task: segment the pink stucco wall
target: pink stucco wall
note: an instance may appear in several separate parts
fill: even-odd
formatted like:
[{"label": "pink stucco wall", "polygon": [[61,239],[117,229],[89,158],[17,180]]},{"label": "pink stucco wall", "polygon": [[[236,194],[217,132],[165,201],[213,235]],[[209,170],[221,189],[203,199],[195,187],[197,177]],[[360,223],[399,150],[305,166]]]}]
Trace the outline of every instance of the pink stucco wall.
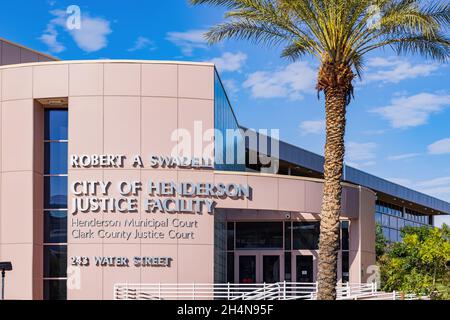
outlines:
[{"label": "pink stucco wall", "polygon": [[[0,260],[13,260],[15,268],[8,276],[8,294],[10,299],[42,299],[42,190],[43,186],[42,141],[42,107],[34,99],[60,97],[69,97],[69,154],[125,154],[128,160],[122,169],[69,169],[69,182],[78,180],[131,181],[215,182],[248,184],[253,190],[251,199],[238,200],[218,199],[218,208],[263,210],[273,217],[283,218],[286,211],[317,219],[321,207],[322,185],[321,180],[261,174],[216,172],[209,170],[135,169],[129,159],[135,155],[169,155],[176,144],[170,136],[175,129],[182,128],[193,131],[194,121],[202,121],[203,130],[214,128],[214,66],[210,64],[130,61],[79,61],[75,62],[57,62],[0,67],[1,134],[0,235]],[[140,240],[132,241],[102,240],[83,240],[71,238],[70,215],[69,220],[68,256],[169,256],[174,258],[172,267],[167,269],[116,268],[89,266],[79,270],[79,287],[68,290],[68,299],[112,299],[114,283],[212,283],[214,279],[214,216],[205,214],[194,217],[187,215],[184,219],[198,219],[200,226],[195,240]],[[356,257],[351,269],[359,271],[362,261],[369,261],[372,256],[372,239],[362,240],[372,227],[374,199],[373,192],[346,184],[343,196],[343,217],[350,219],[352,232],[358,235],[351,243]],[[93,213],[82,217],[100,217]],[[154,214],[154,218],[162,218],[164,214]],[[149,214],[139,211],[138,217]],[[115,216],[120,220],[126,217]],[[103,214],[100,219],[108,218]]]}]

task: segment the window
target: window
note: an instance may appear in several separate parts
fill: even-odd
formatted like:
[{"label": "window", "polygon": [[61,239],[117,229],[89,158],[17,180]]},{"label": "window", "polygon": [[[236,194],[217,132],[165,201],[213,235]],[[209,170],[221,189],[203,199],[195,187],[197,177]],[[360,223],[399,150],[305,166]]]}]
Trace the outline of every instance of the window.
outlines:
[{"label": "window", "polygon": [[389,218],[389,224],[390,228],[397,229],[398,227],[398,222],[397,224],[398,218],[392,216],[390,217]]},{"label": "window", "polygon": [[67,287],[66,280],[44,280],[44,296],[46,300],[66,300],[67,298]]},{"label": "window", "polygon": [[[233,139],[227,138],[226,130],[238,130],[239,126],[219,76],[215,72],[214,85],[215,94],[214,105],[214,117],[215,129],[222,133],[224,141],[216,138],[215,153],[215,167],[217,170],[232,171],[246,171],[245,160],[245,154],[239,154],[237,153],[246,150],[240,150],[239,146],[243,146],[245,142],[243,137],[240,133],[235,137]],[[230,158],[231,162],[227,162],[227,158]]]},{"label": "window", "polygon": [[68,166],[68,143],[64,142],[49,142],[45,144],[45,169],[44,173],[53,175],[62,174],[66,174]]},{"label": "window", "polygon": [[382,214],[380,212],[376,212],[375,218],[377,223],[381,224],[382,222]]},{"label": "window", "polygon": [[49,300],[65,300],[67,296],[67,244],[68,172],[68,114],[67,109],[45,109],[44,140],[44,240],[44,299]]},{"label": "window", "polygon": [[283,222],[242,222],[240,223],[236,223],[236,249],[283,249]]},{"label": "window", "polygon": [[45,209],[67,209],[67,199],[68,185],[67,176],[44,176],[44,205]]},{"label": "window", "polygon": [[382,217],[382,226],[388,227],[390,223],[389,216],[387,214],[383,214]]},{"label": "window", "polygon": [[235,244],[235,235],[234,224],[233,222],[229,222],[228,224],[227,222],[227,250],[230,251],[234,250]]},{"label": "window", "polygon": [[50,141],[62,141],[60,140],[68,141],[68,120],[67,109],[46,109],[45,114],[45,140]]},{"label": "window", "polygon": [[341,234],[342,232],[341,241],[341,248],[344,252],[345,251],[349,250],[349,222],[347,221],[343,221],[341,224]]},{"label": "window", "polygon": [[46,211],[44,214],[44,242],[50,244],[54,244],[67,243],[67,211]]},{"label": "window", "polygon": [[390,240],[390,232],[389,230],[391,229],[384,227],[383,226],[382,230],[384,237],[388,240]]},{"label": "window", "polygon": [[285,263],[285,281],[291,281],[292,279],[292,256],[291,252],[285,252],[284,265]]},{"label": "window", "polygon": [[342,253],[342,282],[344,283],[349,282],[349,269],[350,265],[349,260],[349,252],[347,251],[343,252]]},{"label": "window", "polygon": [[229,283],[233,283],[235,282],[234,275],[235,270],[234,263],[235,263],[234,256],[234,252],[228,252],[227,255],[227,282]]},{"label": "window", "polygon": [[290,222],[285,222],[285,230],[284,228],[285,236],[285,250],[291,250],[292,244],[292,223]]},{"label": "window", "polygon": [[398,240],[398,230],[394,229],[389,229],[389,237],[390,241],[395,242],[399,241]]},{"label": "window", "polygon": [[316,222],[293,222],[293,246],[294,250],[318,250],[319,248],[320,223]]},{"label": "window", "polygon": [[403,228],[408,226],[419,227],[425,225],[430,225],[430,221],[428,217],[422,213],[414,211],[413,210],[386,203],[381,201],[377,201],[376,206],[375,220],[383,226],[383,233],[386,239],[392,242],[402,241],[400,232]]},{"label": "window", "polygon": [[67,276],[67,246],[48,246],[48,245],[44,247],[44,278],[63,278]]}]

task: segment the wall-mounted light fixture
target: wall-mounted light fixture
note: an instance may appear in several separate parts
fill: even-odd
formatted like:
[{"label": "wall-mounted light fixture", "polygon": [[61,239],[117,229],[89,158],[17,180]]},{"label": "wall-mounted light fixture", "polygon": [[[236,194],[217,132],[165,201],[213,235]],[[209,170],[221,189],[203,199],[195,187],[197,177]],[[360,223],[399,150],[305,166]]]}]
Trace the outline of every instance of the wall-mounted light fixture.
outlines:
[{"label": "wall-mounted light fixture", "polygon": [[2,279],[2,280],[1,299],[4,300],[5,284],[5,279],[6,271],[11,271],[13,270],[11,262],[0,262],[0,267]]}]

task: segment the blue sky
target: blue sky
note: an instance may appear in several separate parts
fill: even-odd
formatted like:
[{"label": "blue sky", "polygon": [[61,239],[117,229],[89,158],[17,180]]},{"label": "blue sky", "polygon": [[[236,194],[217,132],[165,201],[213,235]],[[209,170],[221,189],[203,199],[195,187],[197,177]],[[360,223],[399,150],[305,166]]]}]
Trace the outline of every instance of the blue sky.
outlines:
[{"label": "blue sky", "polygon": [[[241,125],[253,128],[278,128],[282,139],[309,150],[322,154],[324,139],[323,123],[324,115],[323,96],[319,101],[314,90],[317,62],[309,59],[293,63],[279,58],[280,48],[261,48],[248,43],[231,41],[211,47],[207,46],[201,37],[203,30],[223,20],[223,10],[216,8],[188,6],[187,0],[153,1],[144,0],[112,1],[16,0],[3,3],[0,18],[1,37],[64,59],[152,59],[206,61],[216,62]],[[364,80],[356,82],[355,99],[348,108],[347,163],[374,174],[449,201],[450,197],[450,81],[449,66],[411,56],[399,57],[389,50],[372,53],[367,59]],[[83,19],[83,28],[75,33],[64,29],[64,12],[69,5],[79,5]]]}]

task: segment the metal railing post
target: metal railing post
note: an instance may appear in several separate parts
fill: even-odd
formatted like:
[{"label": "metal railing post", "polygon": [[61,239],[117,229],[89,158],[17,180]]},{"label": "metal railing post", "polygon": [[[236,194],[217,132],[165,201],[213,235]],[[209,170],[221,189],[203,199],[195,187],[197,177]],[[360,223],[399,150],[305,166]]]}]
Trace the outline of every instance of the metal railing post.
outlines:
[{"label": "metal railing post", "polygon": [[263,295],[265,301],[266,299],[266,284],[264,281],[263,288]]},{"label": "metal railing post", "polygon": [[230,284],[228,281],[227,288],[227,300],[230,300]]},{"label": "metal railing post", "polygon": [[283,299],[285,300],[287,299],[286,292],[286,288],[287,284],[285,280],[283,283],[284,287],[283,288]]}]

